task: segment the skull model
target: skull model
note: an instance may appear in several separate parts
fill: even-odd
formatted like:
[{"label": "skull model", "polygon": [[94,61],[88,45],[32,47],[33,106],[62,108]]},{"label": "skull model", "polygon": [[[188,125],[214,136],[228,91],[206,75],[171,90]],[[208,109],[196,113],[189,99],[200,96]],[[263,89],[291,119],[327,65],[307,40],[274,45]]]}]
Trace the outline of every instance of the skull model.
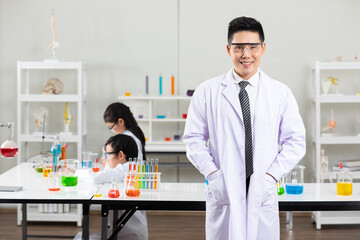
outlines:
[{"label": "skull model", "polygon": [[42,92],[42,94],[61,94],[63,91],[63,84],[59,79],[55,78],[52,78],[48,80]]}]

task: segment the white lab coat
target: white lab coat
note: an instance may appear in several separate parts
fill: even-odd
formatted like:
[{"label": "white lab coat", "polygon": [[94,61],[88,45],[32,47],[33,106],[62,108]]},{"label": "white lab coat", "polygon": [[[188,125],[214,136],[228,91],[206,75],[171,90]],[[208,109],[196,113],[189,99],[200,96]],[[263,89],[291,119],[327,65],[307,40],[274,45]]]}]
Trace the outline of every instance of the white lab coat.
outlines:
[{"label": "white lab coat", "polygon": [[251,176],[249,191],[246,197],[245,155],[245,134],[241,109],[232,69],[226,74],[203,82],[195,91],[190,104],[184,132],[183,140],[186,145],[187,157],[205,177],[215,170],[219,170],[208,177],[209,185],[207,193],[206,211],[206,239],[211,240],[248,240],[279,239],[278,203],[275,182],[266,172],[279,179],[291,170],[305,154],[305,130],[296,101],[289,88],[278,81],[272,79],[260,70],[259,86],[255,106],[255,114],[253,126],[253,150],[254,172]]}]

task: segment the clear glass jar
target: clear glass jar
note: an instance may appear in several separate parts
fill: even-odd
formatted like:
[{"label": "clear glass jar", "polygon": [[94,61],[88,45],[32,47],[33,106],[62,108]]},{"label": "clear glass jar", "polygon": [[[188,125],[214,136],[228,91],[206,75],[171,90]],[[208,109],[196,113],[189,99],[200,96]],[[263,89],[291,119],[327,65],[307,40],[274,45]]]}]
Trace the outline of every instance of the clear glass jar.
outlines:
[{"label": "clear glass jar", "polygon": [[352,183],[353,181],[351,172],[345,171],[339,171],[341,172],[337,172],[337,195],[344,196],[348,196],[352,195]]},{"label": "clear glass jar", "polygon": [[304,171],[305,167],[300,165],[296,165],[292,171],[286,175],[285,179],[285,183],[286,193],[289,194],[302,194],[303,192],[304,175]]},{"label": "clear glass jar", "polygon": [[61,164],[61,185],[67,187],[73,187],[77,186],[78,181],[77,170],[79,170],[81,165],[80,161],[79,160],[71,159],[60,160]]}]

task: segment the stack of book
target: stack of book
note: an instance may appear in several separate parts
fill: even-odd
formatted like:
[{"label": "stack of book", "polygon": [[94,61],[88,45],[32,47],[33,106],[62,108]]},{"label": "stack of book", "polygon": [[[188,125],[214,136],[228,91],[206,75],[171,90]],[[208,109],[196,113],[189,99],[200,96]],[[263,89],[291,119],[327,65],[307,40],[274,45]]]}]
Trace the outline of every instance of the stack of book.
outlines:
[{"label": "stack of book", "polygon": [[[360,159],[356,159],[354,160],[347,160],[341,161],[341,162],[343,166],[343,170],[346,171],[360,171]],[[340,169],[339,165],[334,165],[333,167],[333,171],[340,171]]]}]

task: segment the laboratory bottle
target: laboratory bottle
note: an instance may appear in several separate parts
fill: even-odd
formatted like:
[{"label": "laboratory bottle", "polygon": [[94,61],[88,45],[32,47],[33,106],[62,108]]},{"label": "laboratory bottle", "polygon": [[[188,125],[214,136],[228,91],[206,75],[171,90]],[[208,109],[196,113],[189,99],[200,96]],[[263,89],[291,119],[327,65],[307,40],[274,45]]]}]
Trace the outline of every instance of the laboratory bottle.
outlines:
[{"label": "laboratory bottle", "polygon": [[61,168],[61,185],[65,187],[73,187],[77,186],[78,180],[78,171],[80,168],[81,164],[79,160],[71,159],[63,159],[65,160],[60,160]]},{"label": "laboratory bottle", "polygon": [[119,189],[118,188],[117,183],[114,177],[113,179],[112,177],[111,181],[111,185],[108,193],[108,197],[113,198],[118,198],[120,195]]},{"label": "laboratory bottle", "polygon": [[9,136],[7,140],[2,143],[0,149],[2,156],[7,157],[14,157],[17,155],[18,151],[18,146],[14,140],[13,141],[14,135],[14,131],[15,123],[8,123],[7,125],[9,129]]},{"label": "laboratory bottle", "polygon": [[277,191],[278,195],[283,195],[285,192],[284,185],[284,181],[283,177],[277,182],[276,187],[277,185]]},{"label": "laboratory bottle", "polygon": [[135,176],[135,171],[130,171],[129,173],[129,177],[130,178],[126,179],[125,186],[126,191],[125,192],[127,196],[132,197],[138,197],[140,194],[140,190],[138,188],[138,180]]},{"label": "laboratory bottle", "polygon": [[286,193],[289,194],[302,194],[303,192],[304,175],[304,171],[305,167],[300,165],[296,165],[292,171],[286,175],[285,180],[285,185]]},{"label": "laboratory bottle", "polygon": [[352,183],[353,181],[351,172],[347,171],[343,171],[342,164],[342,163],[339,164],[341,171],[337,172],[337,195],[344,196],[348,196],[352,195]]}]

